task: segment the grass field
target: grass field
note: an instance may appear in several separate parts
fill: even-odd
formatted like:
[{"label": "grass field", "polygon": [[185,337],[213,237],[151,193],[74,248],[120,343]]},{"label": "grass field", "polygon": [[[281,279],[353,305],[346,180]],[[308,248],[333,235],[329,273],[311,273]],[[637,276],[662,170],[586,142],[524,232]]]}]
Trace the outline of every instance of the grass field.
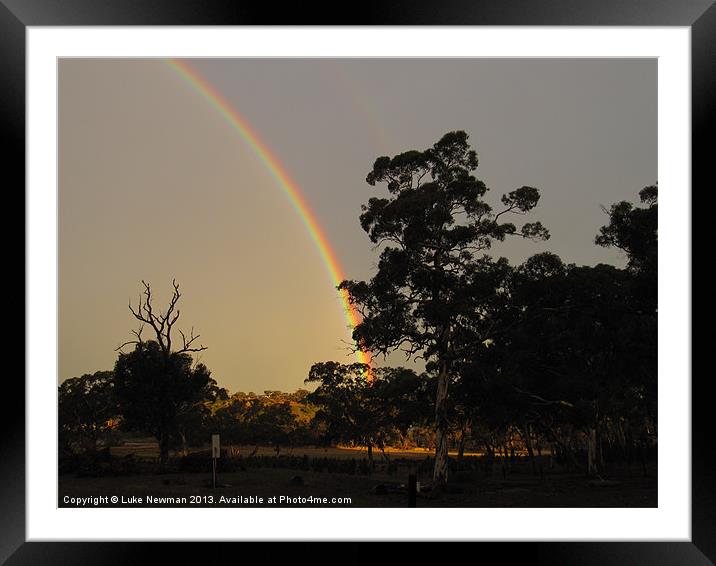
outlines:
[{"label": "grass field", "polygon": [[[407,507],[407,483],[409,468],[418,469],[412,462],[420,462],[432,453],[425,450],[390,450],[390,459],[400,463],[391,473],[380,463],[374,473],[367,475],[273,467],[275,452],[270,446],[258,450],[255,456],[263,456],[261,466],[247,466],[245,471],[219,472],[217,488],[211,488],[211,471],[188,473],[144,473],[124,476],[80,477],[70,474],[59,475],[58,505],[62,507],[91,506],[91,498],[107,498],[95,506],[121,506],[242,507],[246,506],[287,507]],[[498,464],[489,475],[480,470],[455,471],[451,474],[449,491],[438,495],[428,492],[418,493],[417,507],[657,507],[657,475],[655,463],[649,465],[646,477],[641,466],[615,467],[604,476],[607,481],[592,480],[583,474],[562,472],[555,468],[542,476],[533,474],[530,465],[523,458],[505,475]],[[303,456],[316,459],[355,458],[365,461],[365,451],[348,448],[309,448],[280,451],[282,455]],[[112,449],[113,456],[122,457],[132,453],[137,457],[152,459],[157,457],[156,443],[140,440]],[[424,487],[430,483],[429,473],[424,472],[418,478]],[[239,447],[239,453],[246,459],[254,447]],[[147,501],[148,497],[177,499],[157,502]],[[375,462],[381,462],[382,458],[379,452],[374,454]],[[121,498],[115,505],[111,500],[112,495]]]},{"label": "grass field", "polygon": [[[358,457],[363,458],[367,457],[367,448],[363,447],[307,447],[284,447],[279,451],[282,455],[336,458],[353,458]],[[152,439],[138,439],[132,441],[128,441],[119,446],[112,447],[110,451],[112,455],[120,457],[132,454],[141,458],[159,458],[159,451],[157,442]],[[433,454],[434,450],[426,448],[401,449],[389,447],[385,451],[390,457],[405,458],[424,458]],[[251,454],[259,456],[273,456],[277,454],[273,447],[259,446],[236,445],[231,447],[239,454],[245,457]],[[210,444],[200,448],[194,448],[189,451],[195,451],[210,450]],[[382,456],[380,450],[374,449],[374,457],[379,460]],[[481,454],[477,452],[465,452],[465,456],[476,456]],[[179,452],[171,452],[172,455],[179,456]],[[455,456],[456,451],[449,454]],[[222,446],[222,448],[229,448],[229,446]]]}]

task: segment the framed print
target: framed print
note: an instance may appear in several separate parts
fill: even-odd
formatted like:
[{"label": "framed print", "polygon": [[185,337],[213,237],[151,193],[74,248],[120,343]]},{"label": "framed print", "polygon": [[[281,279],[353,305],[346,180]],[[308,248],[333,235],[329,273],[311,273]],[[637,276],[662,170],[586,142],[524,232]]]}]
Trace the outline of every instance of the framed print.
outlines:
[{"label": "framed print", "polygon": [[[138,8],[125,2],[55,4],[5,1],[0,10],[8,167],[26,189],[26,387],[10,382],[9,398],[25,400],[23,413],[3,416],[3,557],[10,563],[130,562],[143,554],[141,541],[319,541],[368,545],[381,541],[496,542],[490,547],[536,562],[706,564],[714,560],[714,453],[704,380],[691,372],[691,186],[705,176],[706,133],[712,109],[715,11],[711,3],[540,3],[540,11],[515,4],[466,3],[369,6],[350,20],[310,9],[274,14],[262,7],[182,2]],[[280,549],[289,560],[296,545]]]}]

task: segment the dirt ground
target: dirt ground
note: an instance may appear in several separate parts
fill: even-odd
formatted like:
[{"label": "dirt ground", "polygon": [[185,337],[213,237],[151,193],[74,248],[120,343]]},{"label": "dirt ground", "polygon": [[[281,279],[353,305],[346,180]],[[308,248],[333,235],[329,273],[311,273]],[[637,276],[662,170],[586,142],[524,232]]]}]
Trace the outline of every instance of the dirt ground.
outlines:
[{"label": "dirt ground", "polygon": [[[211,488],[211,473],[185,473],[151,474],[114,477],[79,477],[64,475],[59,477],[59,507],[110,507],[114,506],[137,507],[151,506],[164,507],[239,507],[252,506],[275,507],[407,507],[407,474],[367,476],[273,468],[250,468],[246,471],[218,474],[218,488]],[[481,472],[455,472],[451,477],[449,491],[438,495],[428,492],[418,493],[417,507],[657,507],[657,478],[655,466],[650,466],[646,477],[635,468],[627,474],[611,474],[606,481],[592,480],[580,474],[550,473],[541,478],[525,472],[510,473],[505,479],[499,473],[486,478]],[[173,500],[147,501],[148,496]],[[110,499],[114,496],[120,498],[115,505]],[[429,478],[419,478],[425,486]]]}]

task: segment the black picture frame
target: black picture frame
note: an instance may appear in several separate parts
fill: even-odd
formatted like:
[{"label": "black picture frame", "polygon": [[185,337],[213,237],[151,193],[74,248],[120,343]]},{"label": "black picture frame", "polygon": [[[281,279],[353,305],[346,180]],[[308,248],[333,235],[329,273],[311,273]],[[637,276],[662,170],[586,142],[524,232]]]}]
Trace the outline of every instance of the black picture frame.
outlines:
[{"label": "black picture frame", "polygon": [[[711,0],[445,0],[394,0],[387,2],[364,1],[351,7],[337,3],[330,9],[318,4],[294,3],[278,6],[259,2],[183,0],[0,0],[0,104],[6,196],[24,194],[25,174],[25,39],[27,26],[224,25],[549,25],[588,26],[689,26],[692,33],[692,186],[706,185],[706,175],[712,159],[708,139],[714,120],[714,96],[716,92],[716,7]],[[708,394],[708,372],[695,373],[692,382],[692,538],[690,542],[596,542],[466,543],[482,545],[468,550],[481,562],[487,552],[522,563],[579,564],[707,564],[716,562],[716,445],[714,441],[711,398]],[[25,418],[23,403],[17,412],[0,411],[0,559],[8,564],[128,564],[145,562],[160,543],[25,543]],[[327,550],[312,560],[328,560],[338,552],[344,562],[362,563],[376,552],[371,543],[344,543],[358,548]],[[162,563],[187,563],[193,550],[184,545],[162,545]],[[271,561],[279,562],[304,553],[295,547],[305,543],[285,543],[271,546]],[[24,383],[8,373],[5,380],[5,398],[14,400],[25,399]],[[228,543],[212,543],[210,560],[217,562],[225,554],[236,552]],[[427,561],[425,544],[411,544],[407,552]],[[5,239],[12,248],[18,237]],[[674,379],[687,379],[692,376],[669,376]],[[208,551],[200,549],[205,561]],[[24,197],[18,205],[24,211]]]}]

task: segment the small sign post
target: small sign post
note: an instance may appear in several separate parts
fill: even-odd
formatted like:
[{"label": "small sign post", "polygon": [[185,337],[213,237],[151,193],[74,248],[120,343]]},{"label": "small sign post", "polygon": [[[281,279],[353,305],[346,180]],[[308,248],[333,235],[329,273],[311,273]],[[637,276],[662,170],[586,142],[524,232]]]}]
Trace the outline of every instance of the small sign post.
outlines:
[{"label": "small sign post", "polygon": [[218,433],[214,433],[212,436],[212,487],[216,488],[217,459],[220,457],[220,437]]}]

